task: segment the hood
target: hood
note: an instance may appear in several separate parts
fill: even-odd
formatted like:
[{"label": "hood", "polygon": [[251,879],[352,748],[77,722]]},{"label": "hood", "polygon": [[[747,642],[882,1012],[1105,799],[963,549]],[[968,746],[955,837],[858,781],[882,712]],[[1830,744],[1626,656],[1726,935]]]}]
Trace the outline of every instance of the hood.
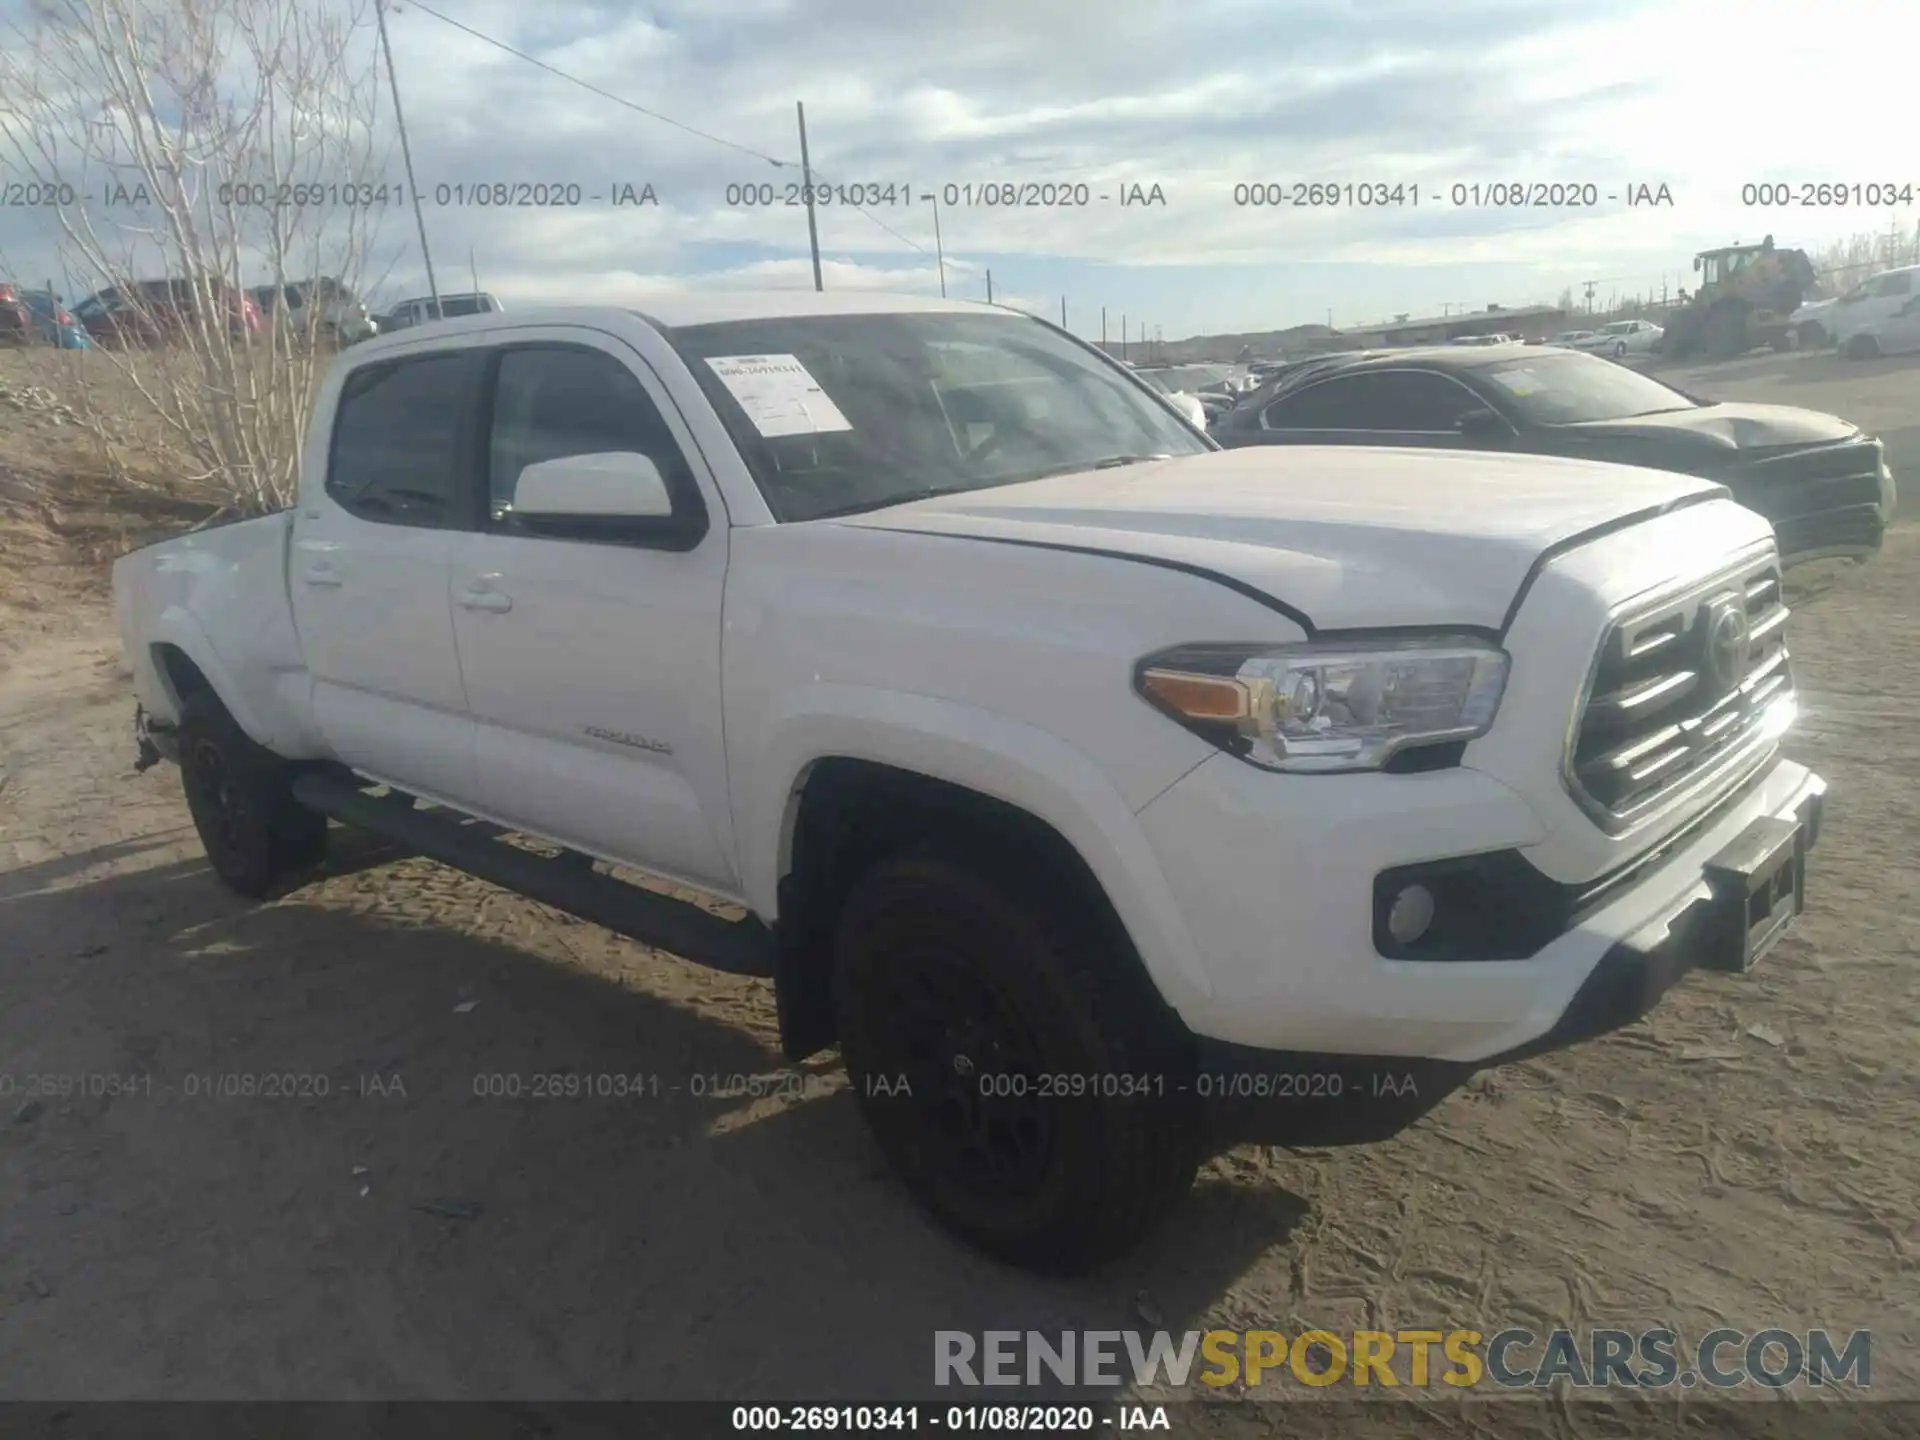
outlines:
[{"label": "hood", "polygon": [[1824,299],[1809,301],[1799,306],[1789,317],[1790,322],[1797,323],[1816,318],[1824,314],[1835,306],[1838,297],[1831,297]]},{"label": "hood", "polygon": [[1278,446],[1246,448],[1051,478],[905,504],[825,523],[1119,553],[1215,573],[1305,612],[1317,629],[1442,624],[1497,629],[1531,566],[1544,550],[1625,516],[1724,490],[1710,482],[1674,473],[1560,458],[1357,447]]},{"label": "hood", "polygon": [[1610,421],[1587,422],[1556,427],[1569,435],[1584,435],[1608,439],[1636,438],[1695,446],[1703,457],[1833,443],[1857,437],[1861,432],[1854,424],[1828,414],[1792,407],[1760,404],[1724,403]]}]

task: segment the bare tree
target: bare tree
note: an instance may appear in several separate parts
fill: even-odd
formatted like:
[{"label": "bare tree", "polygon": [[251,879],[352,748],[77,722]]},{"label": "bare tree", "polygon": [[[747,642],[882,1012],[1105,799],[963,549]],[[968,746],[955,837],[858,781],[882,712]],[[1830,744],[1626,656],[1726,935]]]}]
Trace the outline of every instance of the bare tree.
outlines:
[{"label": "bare tree", "polygon": [[1824,292],[1833,295],[1842,294],[1882,270],[1920,263],[1920,223],[1910,232],[1896,225],[1884,231],[1862,232],[1822,247],[1810,256]]},{"label": "bare tree", "polygon": [[119,370],[177,450],[234,513],[258,513],[291,503],[314,386],[341,313],[305,286],[316,279],[356,288],[372,228],[407,199],[376,166],[379,87],[373,33],[356,0],[36,0],[10,38],[0,34],[0,149],[50,191],[60,265],[77,283],[95,285],[95,338],[105,337],[102,362]]}]

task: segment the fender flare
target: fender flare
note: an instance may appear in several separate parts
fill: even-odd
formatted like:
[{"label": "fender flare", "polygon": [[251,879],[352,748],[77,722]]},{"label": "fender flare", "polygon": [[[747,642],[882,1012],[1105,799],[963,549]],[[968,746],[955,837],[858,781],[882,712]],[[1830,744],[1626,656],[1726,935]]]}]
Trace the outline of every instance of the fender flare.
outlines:
[{"label": "fender flare", "polygon": [[153,620],[146,644],[155,669],[177,707],[181,699],[170,676],[156,654],[161,646],[172,646],[187,657],[205,678],[217,698],[249,738],[271,750],[275,734],[262,715],[244,699],[244,693],[197,619],[184,607],[171,603]]},{"label": "fender flare", "polygon": [[777,918],[779,882],[790,866],[795,823],[806,782],[815,764],[827,759],[846,759],[884,765],[962,787],[1015,807],[1051,827],[1076,851],[1106,895],[1163,997],[1178,1010],[1184,998],[1209,999],[1213,989],[1169,884],[1133,810],[1087,752],[1051,732],[972,706],[928,695],[822,684],[798,688],[769,716],[758,745],[740,752],[754,756],[736,813],[743,889],[750,908],[769,920]]}]

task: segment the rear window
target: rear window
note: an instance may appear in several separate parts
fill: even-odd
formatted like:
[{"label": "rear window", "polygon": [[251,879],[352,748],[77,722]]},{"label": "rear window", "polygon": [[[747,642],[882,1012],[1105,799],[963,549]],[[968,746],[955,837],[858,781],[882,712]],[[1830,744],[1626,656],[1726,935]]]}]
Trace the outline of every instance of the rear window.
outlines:
[{"label": "rear window", "polygon": [[485,297],[464,296],[445,298],[441,303],[441,313],[444,318],[453,318],[491,312],[492,307],[491,302]]},{"label": "rear window", "polygon": [[348,376],[338,404],[325,490],[346,509],[366,520],[433,528],[461,526],[466,519],[461,480],[462,453],[474,419],[477,380],[483,359],[479,351],[467,350],[447,354],[420,356],[360,368]]}]

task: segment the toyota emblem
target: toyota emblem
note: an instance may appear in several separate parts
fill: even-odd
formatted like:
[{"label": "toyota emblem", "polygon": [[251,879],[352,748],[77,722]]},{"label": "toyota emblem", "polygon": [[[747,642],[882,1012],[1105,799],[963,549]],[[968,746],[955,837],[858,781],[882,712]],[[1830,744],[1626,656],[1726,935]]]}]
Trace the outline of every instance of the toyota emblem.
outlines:
[{"label": "toyota emblem", "polygon": [[1736,688],[1747,675],[1751,657],[1751,629],[1744,596],[1735,594],[1716,597],[1703,608],[1704,650],[1703,658],[1708,680],[1716,693],[1724,694]]}]

